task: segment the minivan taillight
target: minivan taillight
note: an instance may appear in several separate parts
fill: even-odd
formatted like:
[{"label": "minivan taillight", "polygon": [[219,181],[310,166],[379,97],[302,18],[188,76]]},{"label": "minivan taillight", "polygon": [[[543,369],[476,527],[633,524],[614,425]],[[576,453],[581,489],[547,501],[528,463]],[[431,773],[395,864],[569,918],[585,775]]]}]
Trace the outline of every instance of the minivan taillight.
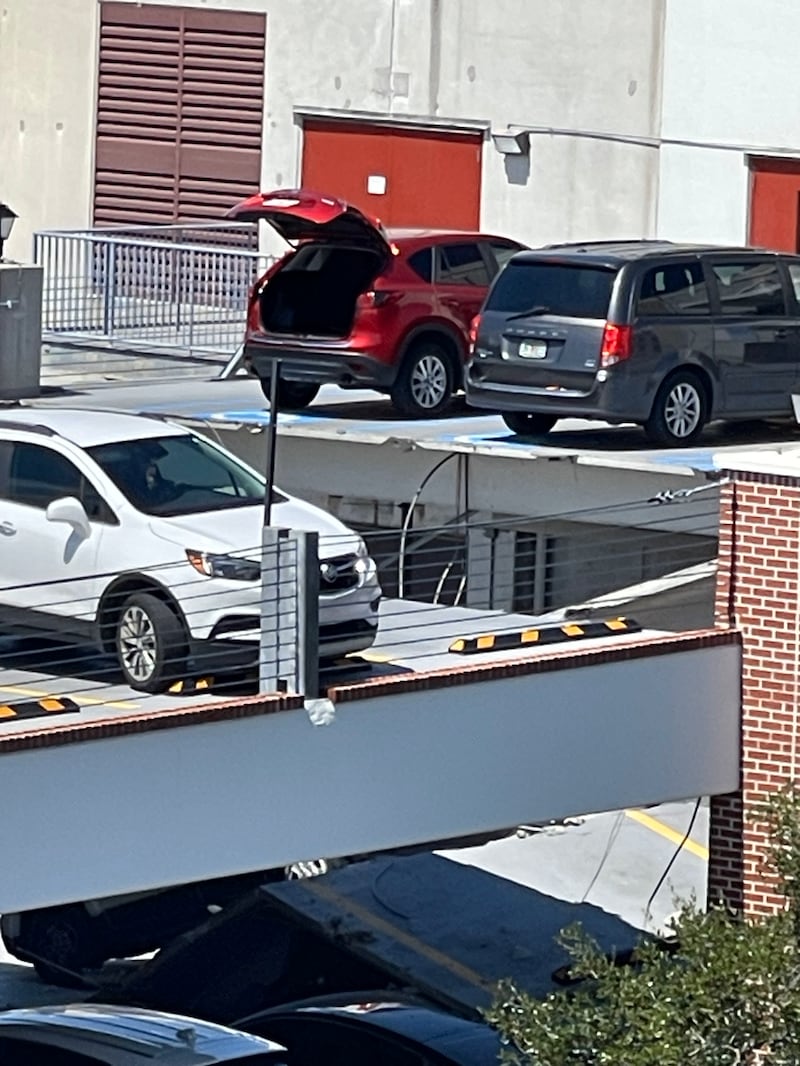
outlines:
[{"label": "minivan taillight", "polygon": [[629,358],[632,353],[632,330],[630,325],[620,326],[607,322],[604,328],[601,345],[600,362],[600,367],[609,367]]},{"label": "minivan taillight", "polygon": [[470,352],[474,351],[481,320],[481,315],[477,314],[471,320],[468,333]]}]

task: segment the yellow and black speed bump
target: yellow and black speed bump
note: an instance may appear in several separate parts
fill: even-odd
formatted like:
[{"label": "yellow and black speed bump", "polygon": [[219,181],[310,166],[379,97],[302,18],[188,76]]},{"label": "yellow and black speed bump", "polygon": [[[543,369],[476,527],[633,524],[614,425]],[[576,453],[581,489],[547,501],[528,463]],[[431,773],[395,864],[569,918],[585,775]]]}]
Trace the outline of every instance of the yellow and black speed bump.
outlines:
[{"label": "yellow and black speed bump", "polygon": [[25,700],[10,704],[0,704],[0,719],[12,720],[29,719],[37,717],[76,712],[80,711],[80,705],[72,699],[63,697],[45,697],[40,699]]},{"label": "yellow and black speed bump", "polygon": [[184,695],[202,691],[208,691],[214,684],[216,678],[210,677],[202,677],[202,678],[178,680],[168,687],[168,693],[175,695]]},{"label": "yellow and black speed bump", "polygon": [[487,652],[520,649],[580,639],[604,637],[624,632],[631,633],[640,632],[642,627],[632,619],[621,617],[599,621],[574,622],[498,633],[459,638],[449,645],[449,652],[460,654],[474,654]]}]

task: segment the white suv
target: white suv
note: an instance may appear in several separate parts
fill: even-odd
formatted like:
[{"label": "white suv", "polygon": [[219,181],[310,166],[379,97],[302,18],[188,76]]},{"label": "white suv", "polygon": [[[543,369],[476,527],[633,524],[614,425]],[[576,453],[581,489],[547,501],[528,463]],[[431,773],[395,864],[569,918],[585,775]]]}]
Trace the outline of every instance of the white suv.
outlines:
[{"label": "white suv", "polygon": [[[89,410],[18,407],[0,411],[0,604],[4,624],[49,629],[92,641],[115,656],[129,686],[147,692],[162,691],[196,665],[210,672],[256,664],[259,644],[261,532],[264,514],[265,479],[222,447],[173,423],[142,416]],[[368,648],[375,640],[381,592],[375,566],[361,537],[321,509],[275,490],[271,512],[275,526],[318,532],[321,577],[319,607],[320,658],[332,658]]]}]

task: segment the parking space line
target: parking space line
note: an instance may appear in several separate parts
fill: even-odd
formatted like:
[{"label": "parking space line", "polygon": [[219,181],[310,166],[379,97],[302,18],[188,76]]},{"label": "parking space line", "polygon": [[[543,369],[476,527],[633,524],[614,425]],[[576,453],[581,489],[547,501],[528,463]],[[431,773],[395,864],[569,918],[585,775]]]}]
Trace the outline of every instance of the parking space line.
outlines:
[{"label": "parking space line", "polygon": [[[681,845],[685,835],[663,822],[640,810],[634,809],[629,809],[625,811],[627,817],[677,845]],[[709,861],[709,849],[689,838],[683,844],[683,848],[704,861]]]},{"label": "parking space line", "polygon": [[363,652],[354,653],[353,657],[357,659],[362,659],[370,663],[385,664],[392,663],[396,659],[394,655],[377,651],[361,651]]},{"label": "parking space line", "polygon": [[[116,701],[105,700],[81,694],[76,694],[71,697],[79,705],[94,706],[106,706],[116,709],[131,710],[140,708],[139,703],[124,700]],[[45,698],[58,698],[53,692],[25,686],[5,686],[0,683],[0,693],[9,693],[38,699]]]},{"label": "parking space line", "polygon": [[417,952],[430,962],[443,968],[462,981],[484,991],[492,987],[492,983],[470,967],[453,958],[441,950],[425,942],[412,933],[406,932],[390,921],[372,912],[369,908],[348,896],[343,895],[321,882],[321,878],[314,877],[300,880],[296,883],[325,902],[331,902],[342,911],[351,914],[366,926],[405,947]]}]

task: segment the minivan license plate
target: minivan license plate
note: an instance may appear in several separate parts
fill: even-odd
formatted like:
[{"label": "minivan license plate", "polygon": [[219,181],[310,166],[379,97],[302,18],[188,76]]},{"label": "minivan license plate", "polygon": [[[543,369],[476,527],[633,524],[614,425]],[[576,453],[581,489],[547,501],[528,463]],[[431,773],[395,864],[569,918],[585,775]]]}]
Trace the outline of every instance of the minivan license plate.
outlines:
[{"label": "minivan license plate", "polygon": [[547,351],[547,345],[543,342],[523,342],[519,343],[518,353],[521,358],[538,359],[542,359],[546,357]]}]

